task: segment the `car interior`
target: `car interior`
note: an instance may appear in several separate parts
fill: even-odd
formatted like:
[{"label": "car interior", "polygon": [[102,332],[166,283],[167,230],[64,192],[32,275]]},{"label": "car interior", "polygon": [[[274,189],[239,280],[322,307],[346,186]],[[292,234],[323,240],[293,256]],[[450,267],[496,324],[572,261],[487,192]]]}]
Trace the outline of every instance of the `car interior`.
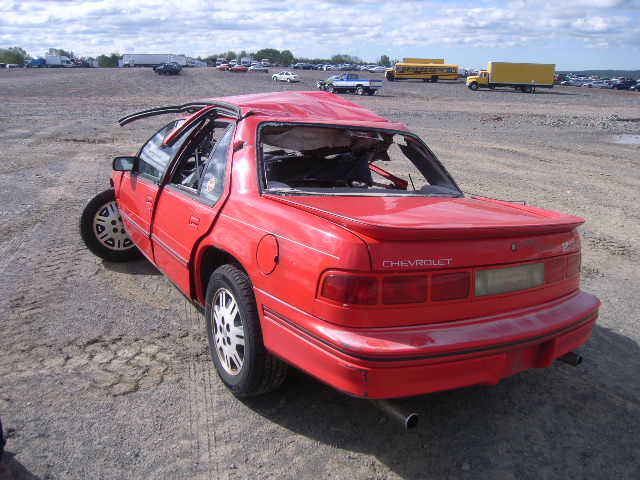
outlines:
[{"label": "car interior", "polygon": [[305,195],[374,195],[397,196],[412,195],[458,197],[463,194],[427,147],[411,135],[379,130],[300,125],[269,125],[262,128],[259,135],[261,178],[264,189],[269,193]]}]

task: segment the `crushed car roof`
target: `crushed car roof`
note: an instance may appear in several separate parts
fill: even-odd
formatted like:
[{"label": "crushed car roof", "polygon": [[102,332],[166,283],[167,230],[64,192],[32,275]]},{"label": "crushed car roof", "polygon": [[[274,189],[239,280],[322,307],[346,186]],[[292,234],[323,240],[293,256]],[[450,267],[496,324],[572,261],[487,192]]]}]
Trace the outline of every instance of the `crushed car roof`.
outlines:
[{"label": "crushed car roof", "polygon": [[377,127],[398,130],[407,130],[403,124],[390,122],[386,119],[357,104],[348,101],[336,95],[327,92],[317,91],[292,91],[288,92],[276,92],[212,98],[175,105],[157,107],[128,115],[118,120],[121,126],[136,120],[150,116],[171,113],[194,113],[204,108],[215,106],[219,115],[239,119],[249,116],[255,116],[265,118],[264,120],[317,122],[322,123],[332,122],[341,123],[355,122],[359,124],[372,124]]}]

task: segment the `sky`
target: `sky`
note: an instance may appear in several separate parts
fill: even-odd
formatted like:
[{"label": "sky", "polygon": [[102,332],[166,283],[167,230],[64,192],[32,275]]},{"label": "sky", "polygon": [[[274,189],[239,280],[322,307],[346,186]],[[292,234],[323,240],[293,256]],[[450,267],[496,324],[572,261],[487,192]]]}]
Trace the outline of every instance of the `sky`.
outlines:
[{"label": "sky", "polygon": [[298,58],[328,58],[337,54],[348,54],[374,64],[384,54],[395,60],[405,57],[444,58],[446,62],[473,68],[484,67],[488,61],[555,63],[558,70],[614,69],[640,70],[640,0],[530,0],[508,1],[479,0],[471,1],[359,0],[128,0],[0,0],[0,49],[18,45],[34,57],[44,55],[49,47],[72,51],[79,57],[114,53],[170,53],[204,57],[229,50],[253,52],[263,48],[288,49]]}]

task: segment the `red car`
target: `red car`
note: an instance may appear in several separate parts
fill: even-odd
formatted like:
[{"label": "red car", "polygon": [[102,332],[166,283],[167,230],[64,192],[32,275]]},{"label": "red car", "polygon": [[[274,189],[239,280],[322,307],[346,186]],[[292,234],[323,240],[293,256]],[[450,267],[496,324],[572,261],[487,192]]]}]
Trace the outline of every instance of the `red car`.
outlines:
[{"label": "red car", "polygon": [[234,72],[247,72],[248,70],[248,68],[246,66],[242,65],[237,65],[229,69],[229,71]]},{"label": "red car", "polygon": [[238,396],[258,395],[277,388],[283,381],[289,364],[350,395],[371,398],[403,397],[476,384],[494,384],[506,376],[532,368],[547,367],[587,341],[598,316],[599,300],[579,289],[580,241],[576,228],[584,221],[577,217],[492,199],[466,196],[430,149],[401,123],[393,123],[364,108],[332,94],[318,91],[269,93],[213,99],[149,109],[121,118],[120,125],[160,114],[179,115],[149,139],[136,155],[115,158],[109,188],[90,200],[80,219],[81,234],[89,249],[106,260],[123,261],[144,255],[204,312],[212,359],[222,381]]}]

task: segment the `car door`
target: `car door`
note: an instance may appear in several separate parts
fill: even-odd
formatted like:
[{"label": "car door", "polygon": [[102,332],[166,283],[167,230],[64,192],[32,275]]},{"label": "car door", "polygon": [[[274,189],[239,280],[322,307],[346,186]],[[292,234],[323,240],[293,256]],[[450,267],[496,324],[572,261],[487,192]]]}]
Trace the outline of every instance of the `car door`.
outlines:
[{"label": "car door", "polygon": [[168,181],[160,192],[153,220],[151,240],[153,245],[155,263],[185,295],[190,296],[190,275],[194,248],[198,241],[210,231],[219,212],[225,189],[227,165],[230,153],[234,129],[232,123],[210,121],[195,132],[194,137],[182,152]]},{"label": "car door", "polygon": [[125,172],[119,187],[117,201],[122,220],[129,236],[146,257],[153,261],[153,253],[150,238],[152,216],[162,177],[175,153],[179,148],[181,144],[178,142],[170,147],[163,146],[163,140],[179,125],[181,121],[172,121],[147,141],[138,154],[133,170],[129,172]]}]

